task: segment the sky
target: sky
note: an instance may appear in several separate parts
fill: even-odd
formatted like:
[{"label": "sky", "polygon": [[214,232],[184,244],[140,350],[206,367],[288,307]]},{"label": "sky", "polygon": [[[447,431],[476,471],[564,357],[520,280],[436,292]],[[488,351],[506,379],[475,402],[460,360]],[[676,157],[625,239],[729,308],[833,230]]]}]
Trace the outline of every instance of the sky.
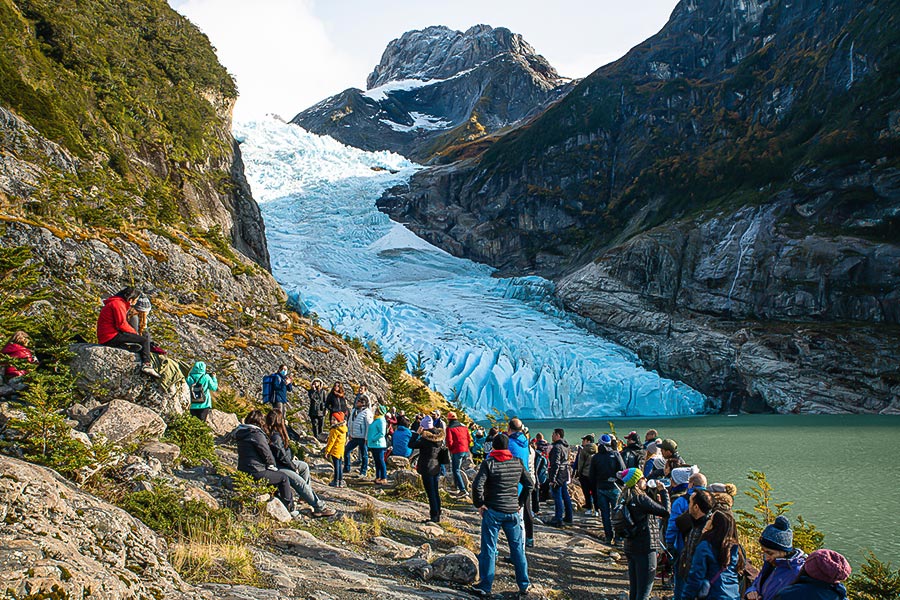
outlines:
[{"label": "sky", "polygon": [[319,101],[350,87],[365,89],[365,79],[379,61],[387,43],[408,31],[438,24],[461,30],[481,23],[508,28],[521,35],[565,77],[580,78],[625,54],[629,49],[657,32],[666,22],[678,0],[557,0],[553,2],[526,0],[337,0],[169,0],[169,4],[196,24],[209,37],[225,67],[235,76],[240,95],[235,111],[235,120],[255,119],[273,112],[286,120]]}]

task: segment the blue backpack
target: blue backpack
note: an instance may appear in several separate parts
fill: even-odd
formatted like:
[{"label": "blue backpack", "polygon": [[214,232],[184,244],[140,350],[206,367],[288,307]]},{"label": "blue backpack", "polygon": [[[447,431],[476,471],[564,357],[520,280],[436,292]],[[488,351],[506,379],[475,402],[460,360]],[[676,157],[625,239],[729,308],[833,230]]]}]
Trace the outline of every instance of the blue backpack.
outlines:
[{"label": "blue backpack", "polygon": [[262,380],[262,404],[272,404],[274,397],[274,385],[276,377],[276,374],[271,374],[269,375],[265,375]]}]

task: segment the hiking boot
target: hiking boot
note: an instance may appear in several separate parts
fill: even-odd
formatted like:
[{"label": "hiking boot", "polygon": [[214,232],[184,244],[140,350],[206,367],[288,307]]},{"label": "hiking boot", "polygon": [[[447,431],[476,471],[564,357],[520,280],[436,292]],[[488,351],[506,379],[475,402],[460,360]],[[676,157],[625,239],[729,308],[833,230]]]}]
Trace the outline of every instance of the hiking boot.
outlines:
[{"label": "hiking boot", "polygon": [[558,520],[554,519],[550,519],[552,520],[546,522],[546,525],[549,526],[558,528],[562,528],[563,526],[563,521]]},{"label": "hiking boot", "polygon": [[528,538],[530,539],[526,539],[525,543],[525,547],[531,548],[534,547],[534,539],[532,538]]},{"label": "hiking boot", "polygon": [[153,367],[150,363],[142,364],[141,372],[155,378],[161,378],[161,376]]},{"label": "hiking boot", "polygon": [[342,482],[335,481],[333,481],[328,484],[331,487],[341,487],[340,484]]},{"label": "hiking boot", "polygon": [[484,598],[490,597],[490,593],[478,587],[473,585],[466,590],[473,595]]},{"label": "hiking boot", "polygon": [[527,587],[525,590],[519,590],[517,594],[517,598],[521,599],[528,598],[529,596],[529,591]]},{"label": "hiking boot", "polygon": [[311,515],[312,517],[317,518],[330,517],[336,515],[336,510],[329,508],[324,508],[321,510],[312,512]]}]

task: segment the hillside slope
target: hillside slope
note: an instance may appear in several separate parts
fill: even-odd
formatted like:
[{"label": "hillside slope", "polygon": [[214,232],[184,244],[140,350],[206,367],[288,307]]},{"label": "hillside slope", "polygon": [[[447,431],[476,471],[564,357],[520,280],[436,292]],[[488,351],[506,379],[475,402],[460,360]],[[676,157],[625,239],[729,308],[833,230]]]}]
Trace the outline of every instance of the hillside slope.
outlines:
[{"label": "hillside slope", "polygon": [[[899,106],[898,3],[894,0],[835,2],[683,0],[660,33],[585,79],[565,98],[530,123],[498,139],[478,156],[418,173],[410,187],[391,190],[378,206],[430,241],[454,253],[491,264],[511,273],[536,273],[556,277],[566,305],[591,319],[611,338],[636,350],[648,365],[725,400],[751,400],[784,411],[882,411],[898,402],[900,374],[895,363],[900,315],[900,251],[897,228],[900,205]],[[763,364],[742,364],[739,353],[749,339],[760,346]],[[857,351],[850,362],[840,358],[847,345]]]}]

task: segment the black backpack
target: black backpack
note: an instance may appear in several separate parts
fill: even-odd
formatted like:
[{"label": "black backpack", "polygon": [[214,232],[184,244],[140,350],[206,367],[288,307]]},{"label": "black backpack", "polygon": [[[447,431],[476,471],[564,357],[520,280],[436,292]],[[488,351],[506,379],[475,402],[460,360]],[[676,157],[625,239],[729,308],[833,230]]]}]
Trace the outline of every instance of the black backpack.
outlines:
[{"label": "black backpack", "polygon": [[203,404],[205,401],[204,388],[198,379],[190,388],[190,394],[191,404]]},{"label": "black backpack", "polygon": [[613,529],[616,538],[625,539],[635,537],[638,529],[634,522],[626,503],[622,500],[621,494],[611,514],[611,522]]}]

